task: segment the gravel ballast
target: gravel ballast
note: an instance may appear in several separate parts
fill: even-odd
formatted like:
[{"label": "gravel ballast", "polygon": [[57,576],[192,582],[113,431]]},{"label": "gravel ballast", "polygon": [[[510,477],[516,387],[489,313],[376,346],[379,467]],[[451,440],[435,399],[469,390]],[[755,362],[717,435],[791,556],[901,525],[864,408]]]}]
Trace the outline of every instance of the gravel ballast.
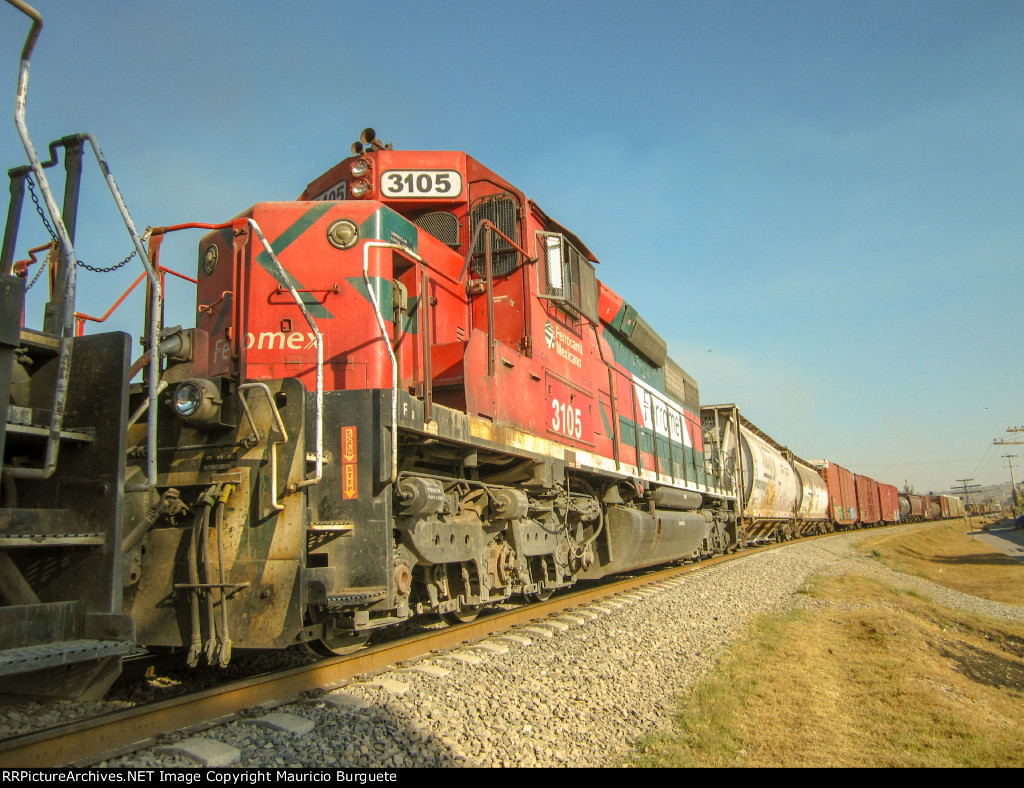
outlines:
[{"label": "gravel ballast", "polygon": [[678,579],[618,596],[449,654],[433,656],[414,667],[381,675],[316,700],[280,706],[259,718],[237,720],[195,735],[191,756],[172,747],[153,748],[108,761],[102,765],[151,768],[193,766],[207,751],[234,766],[252,768],[310,767],[355,768],[462,766],[505,767],[532,766],[617,766],[641,735],[670,729],[674,698],[711,670],[729,643],[742,636],[754,616],[818,603],[797,591],[811,575],[857,572],[928,597],[940,604],[991,617],[1024,620],[1024,607],[997,603],[959,593],[918,578],[893,572],[850,546],[864,537],[862,532],[794,544],[703,569]]}]

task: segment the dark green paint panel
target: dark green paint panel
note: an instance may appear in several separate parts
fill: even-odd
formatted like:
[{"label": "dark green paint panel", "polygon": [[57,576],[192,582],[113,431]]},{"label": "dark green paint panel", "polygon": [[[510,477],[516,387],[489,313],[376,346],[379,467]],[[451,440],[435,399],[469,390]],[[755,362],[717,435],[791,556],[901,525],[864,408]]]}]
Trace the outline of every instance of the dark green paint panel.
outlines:
[{"label": "dark green paint panel", "polygon": [[628,346],[614,332],[605,330],[602,337],[607,341],[612,351],[614,361],[637,378],[658,391],[664,394],[666,393],[665,380],[665,372],[663,368],[656,368]]},{"label": "dark green paint panel", "polygon": [[[273,241],[268,240],[279,261],[282,253],[301,236],[335,204],[328,202],[311,203],[314,207],[310,209]],[[282,281],[282,277],[265,249],[256,258],[256,262],[284,287],[292,286],[297,290],[308,289],[290,273],[282,262],[285,277]],[[315,293],[299,293],[300,298],[313,318],[332,319],[335,317],[317,299]]]},{"label": "dark green paint panel", "polygon": [[378,240],[403,246],[418,254],[418,246],[419,228],[407,219],[389,208],[383,206],[359,226],[360,237],[365,240]]},{"label": "dark green paint panel", "polygon": [[[674,467],[673,475],[677,479],[704,484],[709,483],[704,470],[704,454],[673,440],[672,445],[671,457]],[[625,417],[620,417],[619,421],[621,441],[622,445],[636,448],[637,442],[635,422]],[[641,428],[639,434],[639,451],[654,455],[654,432],[647,428]],[[657,455],[666,470],[670,460],[669,443],[667,438],[659,437]]]}]

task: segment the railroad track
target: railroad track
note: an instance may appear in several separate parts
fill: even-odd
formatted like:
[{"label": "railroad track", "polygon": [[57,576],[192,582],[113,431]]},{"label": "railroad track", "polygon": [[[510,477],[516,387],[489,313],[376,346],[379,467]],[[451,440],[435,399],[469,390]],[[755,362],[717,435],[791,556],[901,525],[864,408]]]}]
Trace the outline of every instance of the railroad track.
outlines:
[{"label": "railroad track", "polygon": [[[328,659],[306,666],[240,680],[209,689],[40,730],[0,741],[0,767],[90,766],[110,758],[160,744],[169,734],[192,733],[244,716],[249,708],[266,708],[336,690],[366,676],[370,676],[530,624],[615,595],[658,583],[735,558],[721,556],[701,562],[671,567],[593,587],[576,588],[551,599],[510,610],[492,612],[471,623],[447,627],[365,649],[353,655]],[[774,544],[742,551],[738,557],[748,556],[757,551],[781,546]]]}]

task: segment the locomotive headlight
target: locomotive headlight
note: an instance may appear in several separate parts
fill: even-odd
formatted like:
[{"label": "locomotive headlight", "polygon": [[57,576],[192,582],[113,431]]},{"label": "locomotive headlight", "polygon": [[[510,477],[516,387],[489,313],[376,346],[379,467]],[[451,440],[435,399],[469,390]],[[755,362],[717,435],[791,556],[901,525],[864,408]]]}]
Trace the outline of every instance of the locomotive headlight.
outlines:
[{"label": "locomotive headlight", "polygon": [[365,159],[360,159],[353,163],[351,167],[352,175],[357,178],[361,178],[367,174],[369,170],[369,164]]},{"label": "locomotive headlight", "polygon": [[355,245],[359,239],[359,231],[357,225],[349,219],[340,219],[329,226],[327,233],[328,241],[335,247],[343,250],[348,249]]},{"label": "locomotive headlight", "polygon": [[366,180],[361,179],[354,181],[351,185],[351,193],[354,198],[362,198],[369,194],[372,190],[371,185]]},{"label": "locomotive headlight", "polygon": [[184,421],[193,424],[209,424],[218,422],[220,413],[221,399],[219,387],[212,381],[204,379],[192,379],[181,382],[176,389],[172,398],[172,404],[175,414]]}]

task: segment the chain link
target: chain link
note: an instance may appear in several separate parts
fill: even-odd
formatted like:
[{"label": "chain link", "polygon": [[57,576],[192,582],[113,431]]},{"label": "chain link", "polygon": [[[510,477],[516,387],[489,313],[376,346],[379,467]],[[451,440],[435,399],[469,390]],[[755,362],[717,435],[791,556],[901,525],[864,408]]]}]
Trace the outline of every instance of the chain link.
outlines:
[{"label": "chain link", "polygon": [[[29,189],[30,196],[41,219],[45,228],[46,228],[54,242],[58,242],[58,239],[41,206],[38,198],[35,192],[33,179],[29,176],[25,176]],[[94,273],[107,273],[115,271],[121,268],[131,261],[137,253],[134,249],[128,256],[121,261],[109,267],[104,268],[91,266],[80,259],[78,261],[78,266]],[[38,271],[32,282],[27,289],[30,289],[39,277]]]},{"label": "chain link", "polygon": [[32,288],[36,283],[39,279],[42,273],[47,267],[47,266],[41,263],[30,283],[26,286],[25,290],[26,292],[32,289]]}]

